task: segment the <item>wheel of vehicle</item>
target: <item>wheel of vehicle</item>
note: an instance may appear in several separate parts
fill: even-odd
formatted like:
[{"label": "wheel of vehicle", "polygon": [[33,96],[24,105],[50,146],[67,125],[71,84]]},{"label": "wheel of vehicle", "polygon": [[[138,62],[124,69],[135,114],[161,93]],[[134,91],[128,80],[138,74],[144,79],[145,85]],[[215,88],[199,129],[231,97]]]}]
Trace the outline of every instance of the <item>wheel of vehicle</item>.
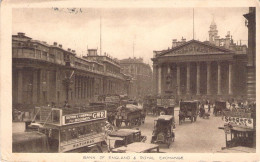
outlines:
[{"label": "wheel of vehicle", "polygon": [[175,135],[173,131],[172,136],[172,141],[173,143],[175,139]]},{"label": "wheel of vehicle", "polygon": [[194,122],[196,122],[197,116],[194,117]]},{"label": "wheel of vehicle", "polygon": [[167,141],[167,146],[169,149],[171,142],[171,140],[169,138]]},{"label": "wheel of vehicle", "polygon": [[135,125],[135,121],[133,120],[132,119],[130,123],[132,127],[133,126]]},{"label": "wheel of vehicle", "polygon": [[190,117],[191,123],[193,122],[193,117]]}]

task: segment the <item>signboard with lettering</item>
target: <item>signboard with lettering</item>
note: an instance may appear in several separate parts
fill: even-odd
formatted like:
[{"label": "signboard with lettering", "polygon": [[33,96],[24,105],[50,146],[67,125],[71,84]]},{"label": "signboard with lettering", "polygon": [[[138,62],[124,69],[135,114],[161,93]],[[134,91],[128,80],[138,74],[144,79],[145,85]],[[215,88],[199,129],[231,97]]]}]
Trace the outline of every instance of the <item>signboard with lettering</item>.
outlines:
[{"label": "signboard with lettering", "polygon": [[249,128],[253,129],[254,125],[253,127],[253,118],[247,118],[237,117],[229,116],[225,116],[224,118],[224,122],[226,123],[230,123],[230,124],[239,126],[247,128]]},{"label": "signboard with lettering", "polygon": [[72,141],[72,142],[60,143],[60,152],[65,152],[79,148],[84,147],[90,145],[92,145],[96,143],[104,141],[105,139],[104,133],[100,133],[102,134],[98,134],[82,138],[75,140]]},{"label": "signboard with lettering", "polygon": [[167,107],[174,106],[174,99],[157,99],[157,106],[162,106]]},{"label": "signboard with lettering", "polygon": [[64,115],[63,117],[63,121],[62,124],[65,125],[73,124],[78,123],[89,121],[97,120],[102,119],[106,119],[107,117],[107,113],[105,110],[103,111],[87,112],[75,114]]}]

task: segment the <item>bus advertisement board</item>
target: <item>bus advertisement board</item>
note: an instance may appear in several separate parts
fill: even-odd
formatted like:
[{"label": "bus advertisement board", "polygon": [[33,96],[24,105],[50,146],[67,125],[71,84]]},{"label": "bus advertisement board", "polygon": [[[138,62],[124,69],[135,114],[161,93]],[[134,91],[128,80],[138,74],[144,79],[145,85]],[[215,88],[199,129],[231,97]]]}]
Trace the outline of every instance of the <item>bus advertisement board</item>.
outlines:
[{"label": "bus advertisement board", "polygon": [[64,115],[63,118],[63,120],[62,124],[65,125],[73,124],[78,123],[89,121],[104,119],[108,118],[107,117],[107,113],[106,110],[101,111],[87,112],[75,114]]},{"label": "bus advertisement board", "polygon": [[101,142],[105,140],[105,136],[104,133],[99,133],[101,134],[97,134],[82,138],[76,139],[78,140],[73,140],[61,143],[60,146],[60,152],[65,152],[79,148],[95,144],[96,143],[97,143]]}]

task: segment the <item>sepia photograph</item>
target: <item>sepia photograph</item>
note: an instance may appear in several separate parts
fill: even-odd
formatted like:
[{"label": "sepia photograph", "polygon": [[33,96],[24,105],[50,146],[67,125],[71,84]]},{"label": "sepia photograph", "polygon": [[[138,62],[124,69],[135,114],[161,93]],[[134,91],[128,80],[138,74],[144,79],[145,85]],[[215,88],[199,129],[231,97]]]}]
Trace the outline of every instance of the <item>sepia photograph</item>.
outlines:
[{"label": "sepia photograph", "polygon": [[[256,25],[258,7],[251,6],[225,7],[212,6],[208,7],[193,6],[173,7],[118,7],[60,6],[52,5],[29,7],[14,7],[10,9],[11,25],[9,38],[11,47],[10,60],[10,101],[11,105],[10,109],[11,131],[9,135],[11,143],[11,154],[30,153],[34,154],[41,153],[80,153],[81,160],[102,160],[95,155],[107,155],[106,160],[170,161],[185,160],[185,153],[204,153],[218,155],[225,153],[239,153],[249,157],[257,153],[256,80]],[[138,157],[121,155],[134,155],[140,153]],[[5,85],[1,84],[1,92]]]}]

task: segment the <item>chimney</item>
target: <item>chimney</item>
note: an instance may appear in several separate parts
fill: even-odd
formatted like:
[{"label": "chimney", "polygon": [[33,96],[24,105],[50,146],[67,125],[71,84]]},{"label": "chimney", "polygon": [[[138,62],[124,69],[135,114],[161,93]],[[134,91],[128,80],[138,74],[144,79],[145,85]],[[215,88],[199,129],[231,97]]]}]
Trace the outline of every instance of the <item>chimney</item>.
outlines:
[{"label": "chimney", "polygon": [[57,46],[57,42],[54,42],[53,45],[56,46]]},{"label": "chimney", "polygon": [[89,56],[97,56],[97,49],[88,49],[88,52]]},{"label": "chimney", "polygon": [[77,51],[73,50],[71,51],[74,53]]},{"label": "chimney", "polygon": [[47,42],[45,41],[41,41],[45,44],[47,44]]},{"label": "chimney", "polygon": [[177,39],[173,39],[172,42],[172,48],[176,47],[177,45]]},{"label": "chimney", "polygon": [[71,50],[69,47],[68,49],[69,53]]},{"label": "chimney", "polygon": [[21,32],[18,32],[18,36],[22,36],[20,37],[25,36],[25,33]]},{"label": "chimney", "polygon": [[62,44],[59,44],[59,47],[62,48]]}]

